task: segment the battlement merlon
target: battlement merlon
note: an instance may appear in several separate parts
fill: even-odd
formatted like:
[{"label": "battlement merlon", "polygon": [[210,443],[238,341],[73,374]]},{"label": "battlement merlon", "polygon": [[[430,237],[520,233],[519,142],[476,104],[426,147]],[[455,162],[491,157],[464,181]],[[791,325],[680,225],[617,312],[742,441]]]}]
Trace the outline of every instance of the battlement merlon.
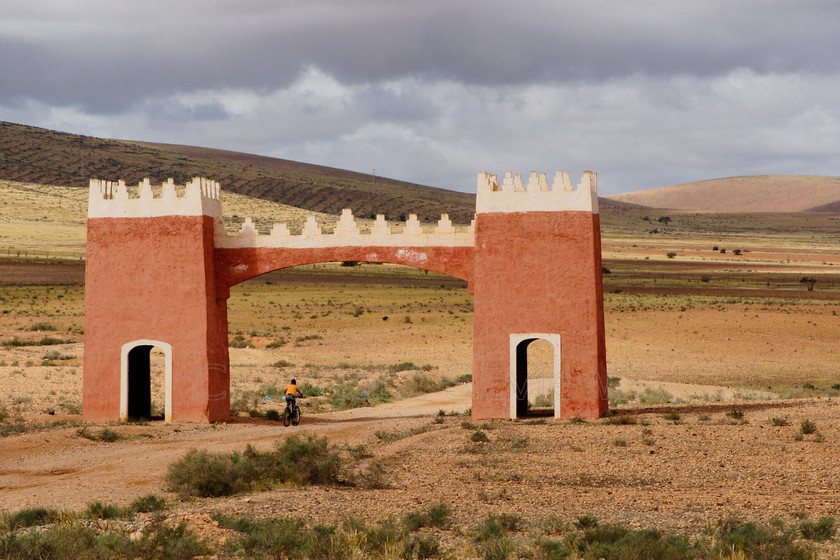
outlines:
[{"label": "battlement merlon", "polygon": [[149,218],[167,216],[211,216],[217,228],[222,226],[221,188],[218,182],[207,179],[195,177],[183,187],[183,193],[180,197],[175,184],[171,178],[161,185],[160,196],[156,197],[148,178],[143,180],[136,188],[131,189],[135,193],[131,193],[123,180],[115,182],[92,179],[90,183],[88,218]]},{"label": "battlement merlon", "polygon": [[476,207],[476,213],[507,212],[570,211],[585,211],[595,214],[599,213],[597,193],[597,173],[590,171],[584,171],[580,183],[573,188],[568,174],[557,170],[553,183],[549,185],[545,174],[532,171],[527,184],[523,183],[521,175],[507,172],[500,186],[496,175],[483,172],[478,172]]}]

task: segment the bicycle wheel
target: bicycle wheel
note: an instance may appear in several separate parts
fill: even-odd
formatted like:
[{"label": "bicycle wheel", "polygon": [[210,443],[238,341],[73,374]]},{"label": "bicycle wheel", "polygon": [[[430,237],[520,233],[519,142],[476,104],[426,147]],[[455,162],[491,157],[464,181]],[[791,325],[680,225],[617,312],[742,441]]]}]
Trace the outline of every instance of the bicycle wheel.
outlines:
[{"label": "bicycle wheel", "polygon": [[289,408],[288,407],[284,410],[282,418],[284,426],[287,427],[290,425],[291,420],[291,416]]},{"label": "bicycle wheel", "polygon": [[291,419],[292,424],[296,427],[299,423],[301,418],[301,412],[299,407],[297,407]]}]

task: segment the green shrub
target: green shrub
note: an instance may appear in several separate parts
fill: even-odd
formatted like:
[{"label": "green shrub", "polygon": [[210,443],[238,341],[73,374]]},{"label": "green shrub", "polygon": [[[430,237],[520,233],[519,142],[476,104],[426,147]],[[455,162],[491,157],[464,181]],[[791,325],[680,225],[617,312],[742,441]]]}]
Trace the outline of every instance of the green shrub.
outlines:
[{"label": "green shrub", "polygon": [[119,519],[122,515],[122,511],[118,506],[111,504],[104,504],[98,500],[89,504],[88,505],[85,511],[85,516],[90,519]]},{"label": "green shrub", "polygon": [[269,409],[265,414],[265,418],[272,421],[279,421],[281,420],[281,416],[280,412],[276,409]]},{"label": "green shrub", "polygon": [[165,510],[167,507],[167,503],[164,498],[153,494],[148,494],[148,495],[138,498],[131,503],[130,509],[135,512],[142,513],[156,512]]},{"label": "green shrub", "polygon": [[743,410],[735,409],[734,409],[725,413],[726,416],[733,419],[738,420],[740,420],[744,418],[744,414]]},{"label": "green shrub", "polygon": [[294,367],[294,364],[286,360],[281,359],[270,364],[269,367],[279,368]]},{"label": "green shrub", "polygon": [[279,338],[267,344],[265,348],[270,349],[281,347],[287,344],[287,340],[284,338]]},{"label": "green shrub", "polygon": [[740,552],[747,558],[798,560],[808,560],[813,558],[813,550],[810,546],[794,542],[794,533],[780,529],[770,528],[750,522],[743,522],[735,518],[728,518],[719,522],[716,534],[717,538],[713,552],[719,556],[726,554],[730,555],[734,552]]},{"label": "green shrub", "polygon": [[574,524],[575,527],[582,530],[594,528],[599,525],[598,519],[594,516],[586,514],[584,515],[578,516]]},{"label": "green shrub", "polygon": [[516,514],[506,514],[494,515],[490,514],[476,528],[475,542],[482,542],[492,540],[495,538],[505,536],[510,533],[517,532],[521,529],[522,521],[522,517]]},{"label": "green shrub", "polygon": [[515,544],[513,540],[508,537],[500,537],[485,542],[480,546],[481,557],[485,560],[506,560],[513,552],[515,548]]},{"label": "green shrub", "polygon": [[207,556],[211,551],[206,541],[200,538],[190,529],[186,523],[182,522],[175,528],[161,525],[152,526],[144,531],[142,538],[136,544],[136,557],[166,560],[174,560],[189,559],[201,556]]},{"label": "green shrub", "polygon": [[800,433],[806,435],[811,434],[817,431],[816,423],[807,419],[800,422]]},{"label": "green shrub", "polygon": [[799,531],[803,538],[815,541],[824,541],[832,538],[836,533],[835,519],[832,517],[825,517],[816,522],[804,521],[799,525]]},{"label": "green shrub", "polygon": [[667,258],[672,259],[676,257],[678,253],[671,251],[666,254]]},{"label": "green shrub", "polygon": [[606,423],[612,425],[636,425],[638,421],[636,417],[623,415],[621,416],[611,416],[606,419]]},{"label": "green shrub", "polygon": [[773,417],[771,420],[771,424],[774,426],[787,426],[789,425],[789,421],[785,418],[777,417]]},{"label": "green shrub", "polygon": [[89,430],[87,426],[83,427],[76,431],[78,436],[95,441],[101,441],[111,443],[124,438],[125,436],[115,431],[108,428],[104,428],[97,433]]},{"label": "green shrub", "polygon": [[447,504],[440,503],[425,511],[409,512],[403,518],[403,524],[408,532],[413,532],[425,527],[434,527],[442,529],[448,528],[451,524],[451,510]]},{"label": "green shrub", "polygon": [[401,557],[405,559],[415,559],[422,560],[434,557],[440,555],[440,538],[433,534],[420,534],[416,535],[412,535],[405,541],[402,552]]},{"label": "green shrub", "polygon": [[59,329],[55,325],[45,322],[37,322],[27,327],[27,331],[56,331]]},{"label": "green shrub", "polygon": [[694,545],[686,535],[666,534],[654,529],[631,530],[619,525],[610,524],[583,530],[583,534],[571,538],[572,546],[581,552],[581,558],[607,558],[619,560],[632,560],[644,558],[646,560],[692,560],[705,557],[695,544]]},{"label": "green shrub", "polygon": [[250,340],[246,340],[243,335],[239,334],[229,341],[229,347],[234,348],[253,348],[253,344]]},{"label": "green shrub", "polygon": [[370,406],[369,396],[366,391],[362,391],[346,383],[341,383],[328,388],[328,400],[332,407],[337,410],[341,410],[366,406]]},{"label": "green shrub", "polygon": [[3,515],[3,522],[12,529],[19,529],[32,527],[42,525],[50,522],[59,515],[59,511],[40,507],[34,508],[26,508],[13,513],[8,513]]},{"label": "green shrub", "polygon": [[479,429],[474,432],[470,437],[471,441],[480,443],[484,443],[489,442],[489,438],[485,432]]}]

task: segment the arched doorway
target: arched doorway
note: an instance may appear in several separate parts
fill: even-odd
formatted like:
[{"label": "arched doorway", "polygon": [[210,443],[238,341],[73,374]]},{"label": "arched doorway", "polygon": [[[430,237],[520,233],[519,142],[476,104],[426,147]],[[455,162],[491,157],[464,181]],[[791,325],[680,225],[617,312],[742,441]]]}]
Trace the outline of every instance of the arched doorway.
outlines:
[{"label": "arched doorway", "polygon": [[151,340],[137,340],[123,345],[121,349],[121,382],[120,405],[120,420],[125,421],[130,418],[149,419],[156,415],[153,406],[153,391],[158,388],[153,387],[153,373],[163,368],[163,398],[164,404],[163,417],[166,422],[171,422],[172,412],[172,346],[164,342]]},{"label": "arched doorway", "polygon": [[[527,415],[529,407],[529,396],[534,397],[538,394],[553,394],[554,417],[560,417],[560,390],[561,370],[560,335],[540,333],[510,334],[510,417],[514,419]],[[541,378],[550,380],[533,392],[529,386],[529,369],[547,369],[535,367],[536,362],[547,364],[549,371],[533,371],[532,382]],[[529,347],[536,341],[545,341],[551,346],[543,345],[540,354],[551,354],[547,358],[543,356],[537,357],[533,351],[529,352]]]}]

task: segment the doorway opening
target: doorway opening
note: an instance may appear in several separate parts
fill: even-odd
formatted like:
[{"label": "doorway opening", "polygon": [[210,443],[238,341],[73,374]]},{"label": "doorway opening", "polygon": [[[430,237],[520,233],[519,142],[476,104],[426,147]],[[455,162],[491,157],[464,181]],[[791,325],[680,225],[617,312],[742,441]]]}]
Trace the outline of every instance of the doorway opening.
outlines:
[{"label": "doorway opening", "polygon": [[167,423],[171,421],[172,396],[171,392],[172,378],[172,346],[164,342],[149,340],[139,340],[123,345],[121,351],[121,389],[120,418],[122,422],[131,419],[164,419]]},{"label": "doorway opening", "polygon": [[560,416],[560,335],[540,333],[510,334],[510,418],[520,418],[530,414],[537,415],[553,414],[556,418]]}]

